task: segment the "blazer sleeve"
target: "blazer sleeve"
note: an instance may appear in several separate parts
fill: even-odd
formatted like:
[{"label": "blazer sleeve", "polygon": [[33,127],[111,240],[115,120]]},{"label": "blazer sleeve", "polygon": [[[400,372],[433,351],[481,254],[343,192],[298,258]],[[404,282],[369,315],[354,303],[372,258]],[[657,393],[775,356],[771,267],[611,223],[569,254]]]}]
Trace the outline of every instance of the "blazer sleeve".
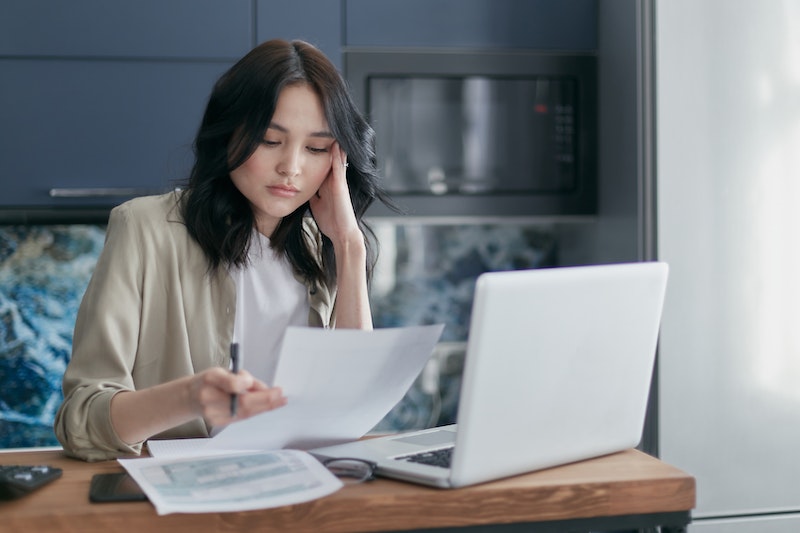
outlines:
[{"label": "blazer sleeve", "polygon": [[54,430],[65,451],[69,455],[90,461],[111,459],[126,454],[140,454],[141,443],[130,445],[121,440],[112,426],[110,414],[111,399],[118,391],[133,390],[132,368],[134,364],[140,328],[140,313],[142,298],[142,265],[139,255],[141,235],[128,207],[124,204],[112,210],[106,232],[105,244],[79,308],[74,331],[72,356],[63,379],[64,400],[55,417]]}]

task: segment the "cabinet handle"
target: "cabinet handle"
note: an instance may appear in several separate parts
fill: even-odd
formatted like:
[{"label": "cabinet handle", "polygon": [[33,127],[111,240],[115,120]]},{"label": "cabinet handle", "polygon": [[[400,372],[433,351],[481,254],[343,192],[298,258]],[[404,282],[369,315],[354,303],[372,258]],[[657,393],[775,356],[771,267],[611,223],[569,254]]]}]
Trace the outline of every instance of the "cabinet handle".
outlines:
[{"label": "cabinet handle", "polygon": [[117,197],[140,196],[165,193],[165,191],[160,189],[138,188],[110,187],[112,188],[51,188],[48,195],[53,198],[78,198],[101,197]]}]

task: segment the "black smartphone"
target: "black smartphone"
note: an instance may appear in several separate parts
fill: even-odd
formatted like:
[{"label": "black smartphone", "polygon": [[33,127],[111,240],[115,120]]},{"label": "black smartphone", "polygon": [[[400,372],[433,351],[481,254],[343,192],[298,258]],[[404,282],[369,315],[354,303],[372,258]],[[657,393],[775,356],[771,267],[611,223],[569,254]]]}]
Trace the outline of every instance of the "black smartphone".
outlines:
[{"label": "black smartphone", "polygon": [[148,499],[146,495],[141,489],[134,479],[126,472],[112,473],[95,474],[92,478],[90,488],[89,497],[90,501],[99,503],[112,502],[145,501]]}]

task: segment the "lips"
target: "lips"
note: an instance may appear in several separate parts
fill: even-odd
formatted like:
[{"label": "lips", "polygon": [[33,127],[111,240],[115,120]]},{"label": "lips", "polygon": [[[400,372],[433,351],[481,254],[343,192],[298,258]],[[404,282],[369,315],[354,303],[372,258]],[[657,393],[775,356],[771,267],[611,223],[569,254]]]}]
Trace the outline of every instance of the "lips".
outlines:
[{"label": "lips", "polygon": [[269,186],[268,189],[270,193],[276,196],[287,198],[295,196],[299,191],[299,190],[292,186],[288,185],[275,185],[273,186]]}]

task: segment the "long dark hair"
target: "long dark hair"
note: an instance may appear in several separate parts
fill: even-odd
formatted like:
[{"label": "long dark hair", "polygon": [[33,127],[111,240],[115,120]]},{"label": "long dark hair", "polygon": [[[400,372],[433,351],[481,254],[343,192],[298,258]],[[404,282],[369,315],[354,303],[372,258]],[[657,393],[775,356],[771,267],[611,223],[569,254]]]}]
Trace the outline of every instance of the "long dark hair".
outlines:
[{"label": "long dark hair", "polygon": [[[347,156],[346,176],[356,217],[364,235],[368,251],[367,274],[370,279],[377,254],[374,235],[362,218],[375,199],[393,205],[379,186],[374,147],[374,132],[354,104],[340,75],[332,63],[317,48],[303,41],[276,40],[265,42],[253,49],[225,73],[215,84],[194,143],[195,163],[185,188],[181,209],[189,233],[200,245],[208,259],[210,272],[221,267],[246,266],[255,218],[247,200],[233,184],[229,174],[249,158],[262,140],[274,113],[281,89],[294,84],[307,83],[321,99],[329,128]],[[332,242],[318,231],[315,244],[303,226],[303,220],[309,210],[307,203],[281,220],[270,239],[272,249],[286,255],[295,270],[311,283],[334,284],[337,277]]]}]

